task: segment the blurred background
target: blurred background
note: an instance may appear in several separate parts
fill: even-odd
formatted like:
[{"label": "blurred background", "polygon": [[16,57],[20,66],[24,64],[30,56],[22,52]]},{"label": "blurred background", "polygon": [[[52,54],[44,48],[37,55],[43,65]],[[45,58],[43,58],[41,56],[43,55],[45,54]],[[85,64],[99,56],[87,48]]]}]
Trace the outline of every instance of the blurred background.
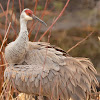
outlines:
[{"label": "blurred background", "polygon": [[[95,32],[90,37],[75,48],[69,52],[70,55],[74,57],[85,57],[90,58],[98,72],[99,75],[100,71],[100,42],[98,38],[99,35],[100,37],[100,0],[70,0],[68,6],[61,17],[47,34],[43,37],[41,41],[47,42],[49,33],[51,33],[51,35],[49,41],[52,45],[56,45],[60,47],[66,51],[70,49],[72,47],[77,43],[83,39],[89,34],[92,32]],[[48,26],[47,27],[43,26],[36,22],[32,21],[28,23],[29,36],[31,41],[38,41],[40,37],[48,28],[54,21],[57,17],[65,5],[67,1],[68,0],[0,0],[0,45],[2,44],[3,38],[6,32],[9,22],[12,22],[9,32],[7,36],[7,40],[3,47],[2,51],[4,52],[4,49],[6,45],[10,42],[15,40],[18,34],[20,29],[20,25],[19,20],[21,11],[25,8],[29,8],[33,11],[35,15],[42,19],[46,22]],[[5,66],[3,66],[4,62],[2,54],[0,54],[1,58],[1,60],[0,64],[2,65],[0,68],[0,77],[3,81],[3,74]],[[37,37],[36,35],[37,33]]]}]

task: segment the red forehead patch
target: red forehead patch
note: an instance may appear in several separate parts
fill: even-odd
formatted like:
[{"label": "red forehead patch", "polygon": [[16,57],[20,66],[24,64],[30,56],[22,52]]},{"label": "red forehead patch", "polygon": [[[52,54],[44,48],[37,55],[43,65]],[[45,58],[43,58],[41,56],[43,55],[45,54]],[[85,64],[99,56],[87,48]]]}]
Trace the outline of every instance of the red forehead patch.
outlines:
[{"label": "red forehead patch", "polygon": [[32,15],[34,13],[30,10],[25,10],[26,14],[28,15]]}]

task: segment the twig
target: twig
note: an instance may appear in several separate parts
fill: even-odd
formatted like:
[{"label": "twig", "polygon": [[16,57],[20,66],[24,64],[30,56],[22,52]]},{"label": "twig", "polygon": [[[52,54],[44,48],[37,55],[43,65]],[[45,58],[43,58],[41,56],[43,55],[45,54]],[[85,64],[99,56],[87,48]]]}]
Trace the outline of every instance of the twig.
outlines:
[{"label": "twig", "polygon": [[95,32],[93,30],[92,32],[85,37],[85,38],[80,41],[75,45],[68,50],[67,53],[68,53],[73,49],[75,48],[83,42],[88,38]]},{"label": "twig", "polygon": [[[34,13],[35,14],[36,14],[37,4],[38,4],[38,0],[35,1]],[[34,3],[34,0],[33,1]]]},{"label": "twig", "polygon": [[24,0],[22,0],[22,11],[24,8]]},{"label": "twig", "polygon": [[[35,25],[33,25],[34,23],[34,19],[31,25],[31,27],[29,31],[29,39],[30,37],[30,36],[32,32],[32,30],[36,27],[34,26],[38,23],[37,21]],[[34,14],[36,14],[36,10],[38,2],[38,0],[36,0],[34,10]],[[33,1],[34,3],[34,0]]]},{"label": "twig", "polygon": [[2,52],[3,57],[4,61],[4,62],[6,65],[7,68],[7,64],[4,53]]},{"label": "twig", "polygon": [[0,53],[6,40],[6,37],[10,28],[11,24],[11,22],[10,22],[7,30],[5,35],[1,46],[0,51]]},{"label": "twig", "polygon": [[8,11],[10,0],[8,0],[7,4],[7,8],[5,18],[6,16],[5,25],[5,32],[6,34],[7,25],[8,13]]},{"label": "twig", "polygon": [[[46,0],[46,1],[43,13],[42,14],[41,18],[42,20],[45,14],[45,12],[47,8],[48,4],[48,0]],[[37,37],[39,31],[41,27],[41,22],[36,33],[35,37],[33,41],[35,41]]]},{"label": "twig", "polygon": [[21,1],[19,0],[19,3],[20,13],[21,15]]},{"label": "twig", "polygon": [[53,26],[62,15],[68,5],[70,0],[67,0],[67,1],[64,7],[58,16],[52,24],[46,31],[40,38],[38,41],[40,41],[46,34]]},{"label": "twig", "polygon": [[0,65],[0,67],[5,66],[7,66],[9,64],[8,63]]}]

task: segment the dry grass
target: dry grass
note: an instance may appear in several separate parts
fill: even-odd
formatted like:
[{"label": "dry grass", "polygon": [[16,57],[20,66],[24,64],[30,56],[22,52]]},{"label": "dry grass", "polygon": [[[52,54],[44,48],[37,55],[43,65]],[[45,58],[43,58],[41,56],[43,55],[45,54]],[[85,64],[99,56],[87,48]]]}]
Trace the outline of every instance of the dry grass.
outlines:
[{"label": "dry grass", "polygon": [[100,41],[100,37],[98,36],[99,41]]}]

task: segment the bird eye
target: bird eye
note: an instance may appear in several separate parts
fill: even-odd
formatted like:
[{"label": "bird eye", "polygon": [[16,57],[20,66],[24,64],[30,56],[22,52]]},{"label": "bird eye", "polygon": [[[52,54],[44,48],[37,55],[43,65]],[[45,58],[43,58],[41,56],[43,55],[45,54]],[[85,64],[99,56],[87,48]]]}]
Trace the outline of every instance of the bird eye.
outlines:
[{"label": "bird eye", "polygon": [[25,12],[28,16],[32,16],[33,12],[30,10],[25,10]]},{"label": "bird eye", "polygon": [[33,15],[32,14],[28,12],[26,14],[29,16]]}]

